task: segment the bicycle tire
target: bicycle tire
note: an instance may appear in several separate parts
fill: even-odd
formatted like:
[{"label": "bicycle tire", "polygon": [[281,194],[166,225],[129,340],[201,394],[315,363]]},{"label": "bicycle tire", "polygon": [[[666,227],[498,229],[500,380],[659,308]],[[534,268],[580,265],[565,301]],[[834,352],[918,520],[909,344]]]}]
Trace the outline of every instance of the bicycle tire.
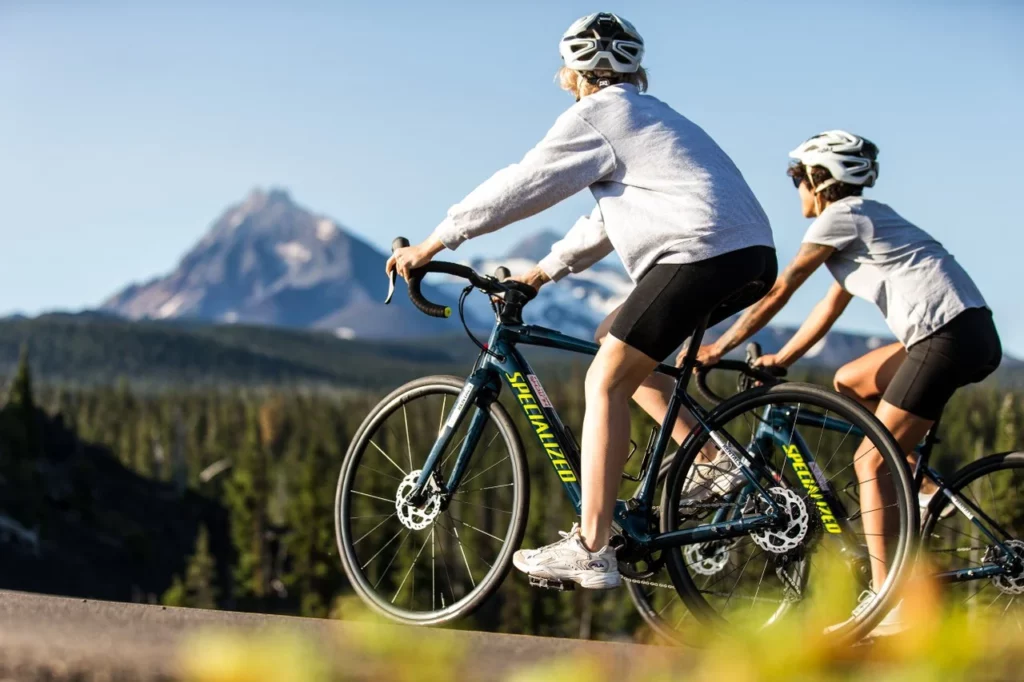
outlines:
[{"label": "bicycle tire", "polygon": [[[768,387],[758,387],[733,396],[714,409],[705,421],[711,430],[718,430],[736,416],[773,404],[798,403],[826,410],[859,428],[878,446],[884,464],[894,473],[895,506],[899,514],[897,542],[891,562],[887,562],[889,574],[877,597],[864,609],[843,622],[827,628],[825,633],[830,640],[847,642],[859,639],[871,631],[895,603],[898,592],[908,577],[916,554],[918,521],[916,497],[912,495],[912,483],[903,455],[894,438],[876,418],[859,403],[817,386],[790,382]],[[672,550],[667,552],[667,568],[680,597],[693,614],[706,625],[721,629],[729,623],[709,605],[687,570],[682,551]],[[708,439],[708,432],[701,426],[690,435],[670,468],[662,494],[661,510],[678,509],[682,485],[700,449]],[[661,531],[670,532],[678,528],[678,514],[661,513]]]},{"label": "bicycle tire", "polygon": [[513,477],[511,518],[496,558],[481,581],[473,581],[473,589],[457,600],[453,594],[451,604],[442,601],[442,608],[419,611],[397,608],[379,594],[360,569],[354,545],[349,513],[353,494],[352,485],[363,454],[377,429],[400,408],[423,396],[443,394],[455,398],[465,385],[465,379],[453,376],[439,375],[417,379],[398,388],[383,399],[372,409],[358,429],[345,455],[339,476],[335,504],[335,534],[343,569],[355,592],[375,611],[397,622],[413,625],[437,625],[472,614],[498,589],[511,568],[513,552],[519,547],[525,534],[530,490],[528,468],[523,445],[517,429],[504,407],[496,400],[488,408],[488,416],[493,422],[507,449]]}]

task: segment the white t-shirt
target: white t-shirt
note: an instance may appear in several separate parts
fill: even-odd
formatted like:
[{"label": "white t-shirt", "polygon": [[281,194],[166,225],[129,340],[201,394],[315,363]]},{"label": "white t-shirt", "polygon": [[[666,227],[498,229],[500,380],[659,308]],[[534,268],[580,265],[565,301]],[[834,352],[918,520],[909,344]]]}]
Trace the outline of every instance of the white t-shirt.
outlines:
[{"label": "white t-shirt", "polygon": [[833,246],[837,251],[825,262],[834,278],[849,293],[875,303],[881,310],[889,327],[906,348],[935,332],[966,309],[987,306],[981,293],[966,272],[949,252],[925,231],[908,222],[887,205],[860,197],[847,197],[828,206],[808,229],[802,242]]}]

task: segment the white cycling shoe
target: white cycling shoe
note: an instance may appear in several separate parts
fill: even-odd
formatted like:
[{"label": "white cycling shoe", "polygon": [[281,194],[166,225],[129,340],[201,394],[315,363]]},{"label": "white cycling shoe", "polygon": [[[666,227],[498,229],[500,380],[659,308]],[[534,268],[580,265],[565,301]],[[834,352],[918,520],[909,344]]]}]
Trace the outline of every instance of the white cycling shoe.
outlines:
[{"label": "white cycling shoe", "polygon": [[513,557],[513,563],[517,569],[532,576],[549,580],[574,582],[587,589],[609,589],[617,587],[621,584],[621,576],[618,570],[615,552],[610,546],[606,546],[595,552],[588,550],[582,542],[579,525],[575,523],[569,532],[558,531],[562,539],[554,543],[537,549],[517,551]]},{"label": "white cycling shoe", "polygon": [[693,465],[683,488],[683,494],[679,504],[683,507],[703,502],[714,497],[725,496],[740,486],[746,479],[733,462],[724,453],[719,452],[714,460],[705,463],[697,462]]}]

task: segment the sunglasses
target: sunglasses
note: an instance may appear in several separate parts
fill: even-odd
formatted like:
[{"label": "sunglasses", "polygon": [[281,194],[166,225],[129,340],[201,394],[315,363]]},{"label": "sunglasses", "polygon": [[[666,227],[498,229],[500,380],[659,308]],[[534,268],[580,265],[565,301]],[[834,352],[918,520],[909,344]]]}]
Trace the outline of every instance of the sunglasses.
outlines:
[{"label": "sunglasses", "polygon": [[799,188],[806,178],[803,176],[790,176],[793,183],[794,188]]}]

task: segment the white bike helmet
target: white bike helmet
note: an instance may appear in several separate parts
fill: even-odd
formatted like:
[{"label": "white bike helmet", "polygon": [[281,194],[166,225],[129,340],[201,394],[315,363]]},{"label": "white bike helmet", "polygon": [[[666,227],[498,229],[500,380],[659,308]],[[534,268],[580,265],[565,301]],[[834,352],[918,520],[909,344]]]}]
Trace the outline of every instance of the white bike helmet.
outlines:
[{"label": "white bike helmet", "polygon": [[815,135],[790,152],[789,156],[805,166],[810,177],[810,167],[821,166],[830,172],[832,178],[813,188],[814,192],[817,193],[838,182],[867,187],[872,187],[878,175],[877,146],[866,139],[842,130],[832,130]]},{"label": "white bike helmet", "polygon": [[559,48],[565,66],[576,71],[606,70],[621,73],[636,73],[640,67],[644,49],[643,40],[631,23],[614,14],[601,12],[588,15],[575,21],[563,35]]}]

